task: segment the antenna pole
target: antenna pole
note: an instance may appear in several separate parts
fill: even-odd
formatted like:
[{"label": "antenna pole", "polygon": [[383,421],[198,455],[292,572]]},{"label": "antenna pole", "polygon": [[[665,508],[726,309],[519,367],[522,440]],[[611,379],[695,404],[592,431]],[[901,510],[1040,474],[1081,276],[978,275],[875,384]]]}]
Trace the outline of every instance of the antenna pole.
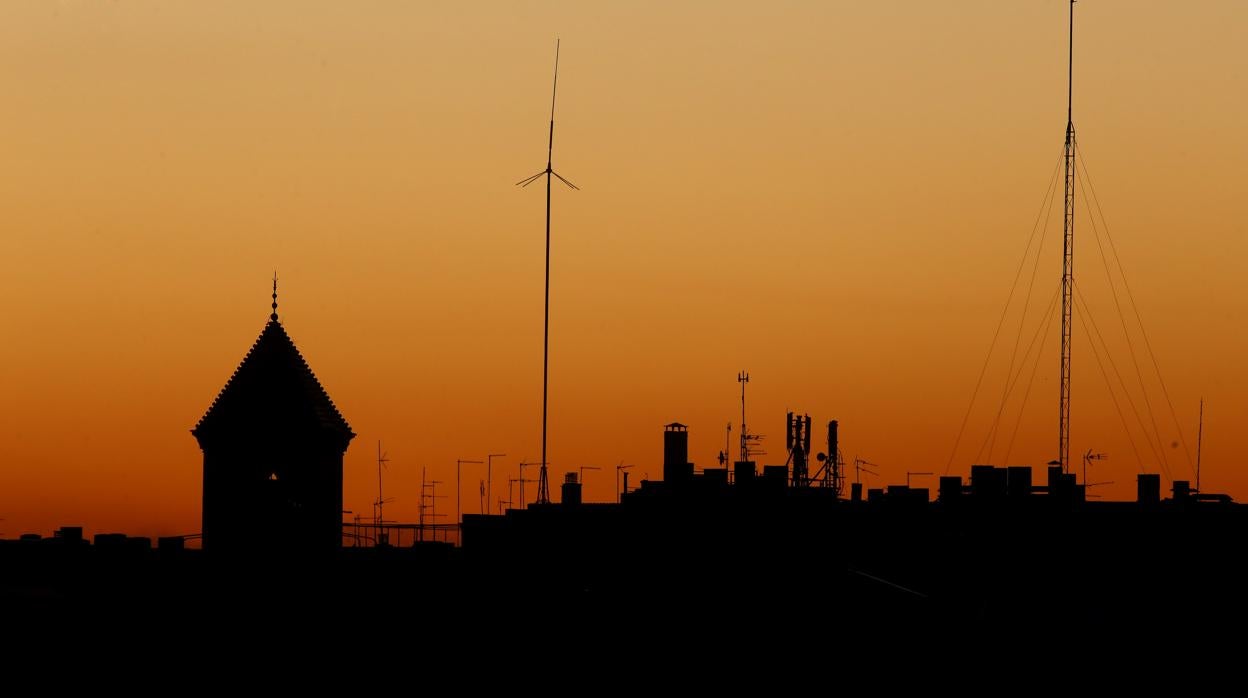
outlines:
[{"label": "antenna pole", "polygon": [[378,471],[378,525],[383,519],[384,515],[382,509],[384,502],[382,482],[382,474],[383,458],[381,448],[381,442],[379,439],[378,444],[378,455],[377,459]]},{"label": "antenna pole", "polygon": [[1200,494],[1201,460],[1201,450],[1203,434],[1203,398],[1201,398],[1200,403],[1198,430],[1197,452],[1196,465],[1196,492]]},{"label": "antenna pole", "polygon": [[385,500],[383,494],[383,467],[388,461],[383,453],[381,440],[378,440],[377,462],[378,470],[378,497],[375,508],[376,515],[375,526],[376,539],[375,544],[386,542],[384,530],[384,506]]},{"label": "antenna pole", "polygon": [[[487,454],[487,472],[486,499],[487,503],[492,501],[492,459],[495,457],[505,457],[507,454]],[[483,513],[488,513],[488,511],[483,511]]]},{"label": "antenna pole", "polygon": [[457,459],[456,463],[457,487],[456,516],[456,526],[462,526],[462,511],[461,507],[462,489],[462,464],[484,464],[486,463],[478,460]]},{"label": "antenna pole", "polygon": [[741,386],[741,405],[742,411],[740,437],[740,460],[744,462],[749,460],[748,447],[748,434],[746,426],[745,391],[745,387],[749,380],[748,372],[740,371],[737,379]]},{"label": "antenna pole", "polygon": [[1059,460],[1063,473],[1069,473],[1071,365],[1071,344],[1073,295],[1073,248],[1076,158],[1076,141],[1073,123],[1073,24],[1075,0],[1070,1],[1068,68],[1068,118],[1065,137],[1064,162],[1065,169],[1064,188],[1062,305],[1060,393],[1059,412]]},{"label": "antenna pole", "polygon": [[550,503],[547,469],[548,376],[549,360],[550,257],[551,237],[551,202],[552,178],[557,178],[570,188],[575,190],[580,188],[553,170],[553,140],[555,99],[557,91],[557,78],[559,51],[559,41],[557,38],[554,77],[552,88],[552,101],[548,143],[548,161],[545,169],[516,183],[518,186],[525,187],[545,176],[547,183],[546,201],[544,319],[543,351],[542,427],[541,438],[541,454],[538,497],[537,503],[546,504]]},{"label": "antenna pole", "polygon": [[[543,375],[541,452],[539,476],[539,487],[537,500],[539,504],[549,503],[549,495],[547,473],[547,431],[548,409],[548,363],[549,329],[550,270],[551,224],[551,199],[552,179],[550,175],[553,171],[551,161],[553,150],[553,104],[554,96],[552,90],[552,115],[550,123],[550,134],[548,150],[546,205],[545,246],[544,332],[543,343]],[[557,75],[557,57],[556,59],[556,77]]]},{"label": "antenna pole", "polygon": [[554,171],[551,166],[553,158],[553,132],[555,103],[557,88],[557,75],[559,55],[560,41],[557,37],[554,76],[552,83],[552,102],[551,109],[550,130],[548,144],[548,174]]},{"label": "antenna pole", "polygon": [[1073,19],[1074,7],[1076,0],[1070,0],[1069,38],[1068,47],[1068,123],[1073,122]]}]

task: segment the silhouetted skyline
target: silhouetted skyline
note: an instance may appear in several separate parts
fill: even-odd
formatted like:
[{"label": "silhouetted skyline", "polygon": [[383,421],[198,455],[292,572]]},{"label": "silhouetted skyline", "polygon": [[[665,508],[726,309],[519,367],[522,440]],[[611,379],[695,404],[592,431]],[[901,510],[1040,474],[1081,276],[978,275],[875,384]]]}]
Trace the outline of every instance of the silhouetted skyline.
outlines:
[{"label": "silhouetted skyline", "polygon": [[[8,95],[0,188],[7,230],[0,238],[0,296],[8,298],[0,361],[0,535],[73,527],[148,536],[197,533],[201,523],[202,455],[187,432],[264,321],[267,280],[275,266],[283,274],[283,320],[365,444],[387,443],[387,516],[417,520],[421,474],[452,483],[456,459],[493,459],[493,511],[523,462],[539,461],[542,262],[540,197],[517,194],[511,184],[540,161],[549,121],[550,43],[560,35],[559,166],[587,189],[559,200],[551,255],[550,490],[585,465],[584,501],[614,500],[613,467],[630,462],[633,485],[661,474],[654,430],[677,420],[689,426],[691,460],[710,465],[739,417],[737,370],[750,369],[750,423],[774,458],[788,411],[842,421],[845,457],[878,464],[872,485],[905,481],[908,472],[942,471],[1060,147],[1064,121],[1065,9],[1060,2],[994,6],[836,4],[779,9],[732,3],[639,9],[628,5],[340,8],[337,4],[273,2],[250,8],[19,4],[0,8],[0,81]],[[1194,446],[1199,398],[1205,397],[1205,488],[1248,499],[1238,424],[1248,417],[1248,373],[1243,365],[1242,184],[1248,150],[1240,146],[1248,108],[1237,29],[1248,22],[1248,8],[1229,0],[1192,6],[1081,2],[1076,99],[1082,151],[1190,447]],[[1092,467],[1101,497],[1132,500],[1139,470],[1158,471],[1156,450],[1170,459],[1171,480],[1193,479],[1165,401],[1157,398],[1161,436],[1148,448],[1127,405],[1128,440],[1077,318],[1071,454],[1108,453]],[[1055,338],[1049,333],[1015,440],[1016,401],[992,431],[1018,317],[1013,316],[950,472],[966,476],[976,462],[1041,467],[1054,457]],[[1089,221],[1080,221],[1079,286],[1114,350],[1123,348]],[[342,508],[367,513],[377,487],[370,447],[346,452]],[[1044,311],[1058,267],[1052,218],[1027,326]],[[463,511],[476,513],[481,472],[465,471]],[[1124,358],[1117,367],[1131,387],[1137,371]],[[1140,369],[1157,397],[1146,355]]]}]

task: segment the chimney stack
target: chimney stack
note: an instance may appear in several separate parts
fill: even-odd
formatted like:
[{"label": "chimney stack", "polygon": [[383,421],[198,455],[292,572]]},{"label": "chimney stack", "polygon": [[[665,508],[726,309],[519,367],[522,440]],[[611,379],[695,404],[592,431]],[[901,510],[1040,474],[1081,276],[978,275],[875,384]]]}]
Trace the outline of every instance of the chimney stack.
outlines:
[{"label": "chimney stack", "polygon": [[687,481],[692,478],[692,465],[688,460],[688,431],[685,425],[674,422],[665,426],[664,435],[664,453],[663,478],[665,482],[672,483]]}]

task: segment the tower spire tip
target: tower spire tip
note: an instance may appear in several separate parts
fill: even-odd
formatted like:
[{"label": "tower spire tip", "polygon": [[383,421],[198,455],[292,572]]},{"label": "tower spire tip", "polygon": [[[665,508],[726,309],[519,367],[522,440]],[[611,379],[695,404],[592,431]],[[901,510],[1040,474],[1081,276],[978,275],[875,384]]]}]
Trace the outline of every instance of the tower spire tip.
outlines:
[{"label": "tower spire tip", "polygon": [[270,316],[270,321],[278,321],[277,308],[278,307],[277,300],[277,287],[278,277],[275,270],[273,277],[272,298],[272,312]]}]

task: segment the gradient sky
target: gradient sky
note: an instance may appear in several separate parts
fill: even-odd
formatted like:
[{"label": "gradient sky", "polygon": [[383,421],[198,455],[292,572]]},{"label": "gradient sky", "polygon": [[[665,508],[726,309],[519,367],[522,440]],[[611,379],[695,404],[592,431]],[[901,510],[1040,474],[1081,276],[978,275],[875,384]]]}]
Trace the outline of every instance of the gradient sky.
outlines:
[{"label": "gradient sky", "polygon": [[[945,469],[1003,303],[1060,154],[1065,120],[1066,3],[1059,0],[909,2],[206,2],[11,0],[0,8],[0,531],[5,537],[67,525],[152,535],[199,531],[202,456],[189,432],[265,324],[273,269],[281,275],[281,320],[358,435],[345,459],[345,508],[370,515],[378,438],[389,455],[387,518],[416,519],[422,468],[443,482],[442,512],[454,510],[455,460],[496,452],[495,499],[521,459],[539,460],[542,318],[543,192],[512,185],[544,166],[554,37],[563,39],[554,165],[583,191],[556,190],[552,264],[550,457],[553,484],[569,469],[588,464],[586,499],[611,500],[615,464],[635,463],[634,480],[661,475],[661,425],[676,419],[691,426],[691,460],[710,467],[740,409],[736,371],[749,370],[749,421],[768,437],[767,463],[782,462],[784,410],[840,420],[843,454],[880,464],[872,485]],[[1075,119],[1085,159],[1190,450],[1194,451],[1198,399],[1205,397],[1204,488],[1248,500],[1248,475],[1240,465],[1248,407],[1245,183],[1248,179],[1246,3],[1086,0],[1077,6]],[[1137,461],[1077,319],[1074,339],[1072,452],[1106,451],[1092,478],[1102,496],[1133,497],[1135,473],[1160,469],[1136,427]],[[1056,455],[1058,332],[1050,330],[1008,463],[1041,465]],[[1128,385],[1136,378],[1081,199],[1076,275]],[[1006,463],[1002,437],[991,456],[980,455],[1001,391],[1018,320],[1008,321],[950,472],[965,474],[976,459]],[[1147,353],[1138,356],[1174,478],[1192,475]],[[1054,293],[1060,274],[1060,197],[1041,254],[1033,313]],[[480,466],[465,466],[463,511],[477,512]],[[1020,401],[1011,400],[1002,421],[1012,426]]]}]

